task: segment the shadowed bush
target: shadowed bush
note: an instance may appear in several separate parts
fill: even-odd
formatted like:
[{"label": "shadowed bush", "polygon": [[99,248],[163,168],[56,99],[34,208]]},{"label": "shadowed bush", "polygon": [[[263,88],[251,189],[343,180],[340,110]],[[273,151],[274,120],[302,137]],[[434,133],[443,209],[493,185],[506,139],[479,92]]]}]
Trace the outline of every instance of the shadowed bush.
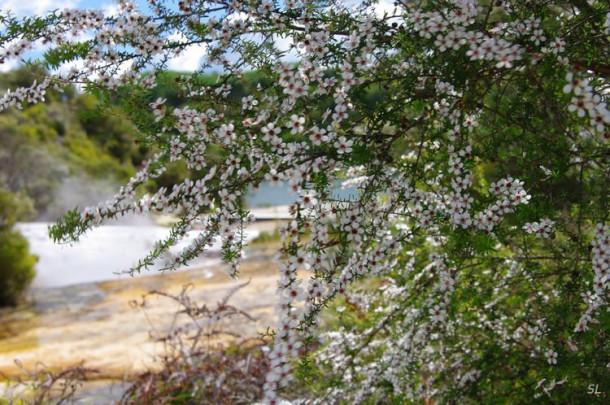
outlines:
[{"label": "shadowed bush", "polygon": [[29,253],[27,240],[17,231],[12,228],[17,220],[27,216],[32,211],[31,202],[26,197],[5,191],[0,188],[0,306],[16,304],[20,294],[33,280],[35,273],[34,267],[38,259]]},{"label": "shadowed bush", "polygon": [[37,257],[29,254],[27,241],[18,231],[9,231],[7,232],[0,232],[0,305],[12,305],[16,304],[21,292],[28,286],[35,276],[35,271],[34,266],[37,261]]}]

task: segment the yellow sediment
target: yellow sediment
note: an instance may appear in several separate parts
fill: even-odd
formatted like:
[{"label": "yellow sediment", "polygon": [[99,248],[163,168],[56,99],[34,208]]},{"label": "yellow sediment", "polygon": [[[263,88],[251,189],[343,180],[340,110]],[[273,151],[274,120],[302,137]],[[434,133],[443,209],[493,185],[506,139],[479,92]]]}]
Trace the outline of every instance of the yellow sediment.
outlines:
[{"label": "yellow sediment", "polygon": [[152,290],[159,290],[174,294],[179,293],[185,284],[193,284],[190,295],[193,300],[199,303],[204,302],[212,307],[236,286],[251,279],[250,283],[235,294],[228,303],[247,312],[256,319],[250,323],[241,317],[235,317],[225,328],[244,338],[253,338],[275,322],[277,266],[269,260],[274,249],[264,246],[253,252],[253,260],[246,260],[242,268],[239,282],[230,281],[225,274],[225,265],[220,265],[148,277],[99,283],[96,287],[103,292],[103,297],[89,306],[75,310],[61,307],[56,313],[45,313],[34,319],[26,319],[22,325],[12,325],[10,332],[0,337],[0,372],[8,376],[23,376],[23,371],[13,360],[18,359],[26,369],[32,369],[40,362],[52,369],[59,370],[84,362],[85,366],[100,371],[94,378],[123,379],[157,367],[154,358],[162,353],[164,347],[151,339],[149,331],[166,332],[174,322],[185,323],[185,319],[174,319],[174,315],[179,308],[177,303],[167,298],[154,296],[147,299],[145,311],[134,307],[129,301],[141,301],[143,295]]}]

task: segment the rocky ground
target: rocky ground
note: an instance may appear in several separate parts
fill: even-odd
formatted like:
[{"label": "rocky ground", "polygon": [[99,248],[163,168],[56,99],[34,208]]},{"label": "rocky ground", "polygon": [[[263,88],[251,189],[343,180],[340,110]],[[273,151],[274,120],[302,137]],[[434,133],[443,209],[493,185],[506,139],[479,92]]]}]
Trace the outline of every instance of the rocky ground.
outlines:
[{"label": "rocky ground", "polygon": [[[108,399],[109,389],[115,389],[115,394],[121,392],[124,385],[120,383],[146,370],[158,367],[155,357],[162,353],[163,346],[152,339],[150,333],[169,331],[176,322],[175,315],[180,308],[177,303],[165,297],[149,296],[143,309],[135,305],[148,291],[157,290],[176,295],[187,285],[191,285],[190,296],[195,301],[213,306],[238,285],[250,280],[247,285],[237,291],[228,303],[252,315],[254,322],[238,317],[223,327],[240,338],[255,337],[275,322],[277,266],[271,259],[278,246],[268,244],[248,248],[248,258],[242,267],[239,281],[231,281],[225,274],[225,268],[219,261],[200,268],[140,278],[33,291],[31,304],[0,314],[0,372],[8,377],[24,376],[24,369],[32,370],[40,363],[54,370],[59,370],[82,363],[87,367],[98,371],[92,376],[97,380],[86,385],[85,391]],[[91,399],[89,394],[90,401],[85,403],[103,403]],[[23,365],[17,365],[15,358]]]}]

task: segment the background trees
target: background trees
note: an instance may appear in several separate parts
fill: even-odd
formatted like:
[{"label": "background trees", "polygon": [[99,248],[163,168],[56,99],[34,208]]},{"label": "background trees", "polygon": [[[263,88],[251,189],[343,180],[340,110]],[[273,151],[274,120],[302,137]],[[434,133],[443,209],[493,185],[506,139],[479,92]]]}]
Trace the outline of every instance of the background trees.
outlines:
[{"label": "background trees", "polygon": [[23,196],[16,195],[0,188],[0,305],[14,305],[17,301],[21,292],[29,285],[35,274],[34,266],[37,260],[36,256],[29,255],[27,242],[22,235],[13,229],[15,222],[28,214],[32,207],[23,202]]},{"label": "background trees", "polygon": [[[300,198],[291,209],[295,219],[281,230],[283,244],[278,287],[280,321],[275,330],[265,399],[273,403],[294,378],[294,362],[300,359],[299,377],[320,383],[312,396],[323,402],[396,402],[432,398],[444,401],[526,402],[549,397],[578,403],[589,400],[588,384],[608,384],[607,295],[610,235],[606,224],[609,171],[607,162],[610,115],[607,108],[608,10],[607,2],[477,1],[400,1],[383,9],[366,2],[354,9],[334,1],[230,2],[185,1],[174,7],[154,1],[146,12],[123,0],[117,15],[105,16],[102,12],[66,10],[26,22],[5,18],[1,40],[12,57],[42,38],[54,43],[41,60],[50,70],[68,61],[82,60],[85,68],[49,76],[28,89],[6,95],[0,103],[4,108],[40,99],[44,89],[78,81],[104,102],[117,102],[141,134],[140,142],[158,152],[109,202],[67,215],[51,232],[57,240],[72,240],[93,226],[129,212],[176,211],[182,220],[132,271],[148,267],[189,230],[200,226],[201,234],[194,244],[165,264],[170,270],[201,254],[217,235],[221,238],[229,275],[237,277],[242,254],[241,231],[253,219],[239,202],[248,186],[287,179]],[[206,49],[200,72],[168,80],[166,60],[196,45]],[[138,188],[160,175],[175,161],[200,174],[139,198]],[[321,312],[332,303],[341,305],[341,329],[319,337]],[[334,183],[342,181],[359,189],[357,198],[342,202],[333,196]],[[215,67],[224,70],[212,84],[203,73]],[[167,97],[154,94],[157,85],[173,88]],[[91,32],[88,40],[72,39],[71,33]],[[315,341],[327,342],[320,351],[312,354]],[[254,70],[263,78],[255,80],[245,70]],[[304,279],[296,270],[309,271]],[[365,94],[376,94],[368,103]]]}]

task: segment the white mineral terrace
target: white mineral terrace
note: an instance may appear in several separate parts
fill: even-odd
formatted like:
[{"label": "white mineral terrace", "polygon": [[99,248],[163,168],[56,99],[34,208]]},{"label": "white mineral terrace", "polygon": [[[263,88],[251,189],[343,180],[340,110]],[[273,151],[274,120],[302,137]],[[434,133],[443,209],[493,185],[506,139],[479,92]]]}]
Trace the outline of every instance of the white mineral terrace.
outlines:
[{"label": "white mineral terrace", "polygon": [[[31,288],[44,288],[66,286],[83,283],[123,279],[131,277],[124,272],[150,252],[155,242],[168,236],[170,228],[153,225],[136,226],[132,225],[111,225],[95,228],[80,238],[78,242],[72,245],[57,245],[48,238],[48,223],[19,223],[16,228],[28,239],[31,252],[39,257],[36,267],[37,273]],[[199,266],[218,263],[221,246],[220,240],[216,239],[214,243],[202,257],[191,262],[191,266]],[[170,249],[171,254],[176,254],[196,238],[200,231],[193,230],[177,245]],[[246,243],[258,236],[260,232],[252,227],[245,232]],[[154,271],[144,272],[140,275],[149,275],[158,273]]]},{"label": "white mineral terrace", "polygon": [[275,206],[264,208],[259,208],[251,209],[250,213],[255,216],[257,221],[270,220],[288,220],[292,218],[289,212],[289,205],[283,205],[281,206]]}]

